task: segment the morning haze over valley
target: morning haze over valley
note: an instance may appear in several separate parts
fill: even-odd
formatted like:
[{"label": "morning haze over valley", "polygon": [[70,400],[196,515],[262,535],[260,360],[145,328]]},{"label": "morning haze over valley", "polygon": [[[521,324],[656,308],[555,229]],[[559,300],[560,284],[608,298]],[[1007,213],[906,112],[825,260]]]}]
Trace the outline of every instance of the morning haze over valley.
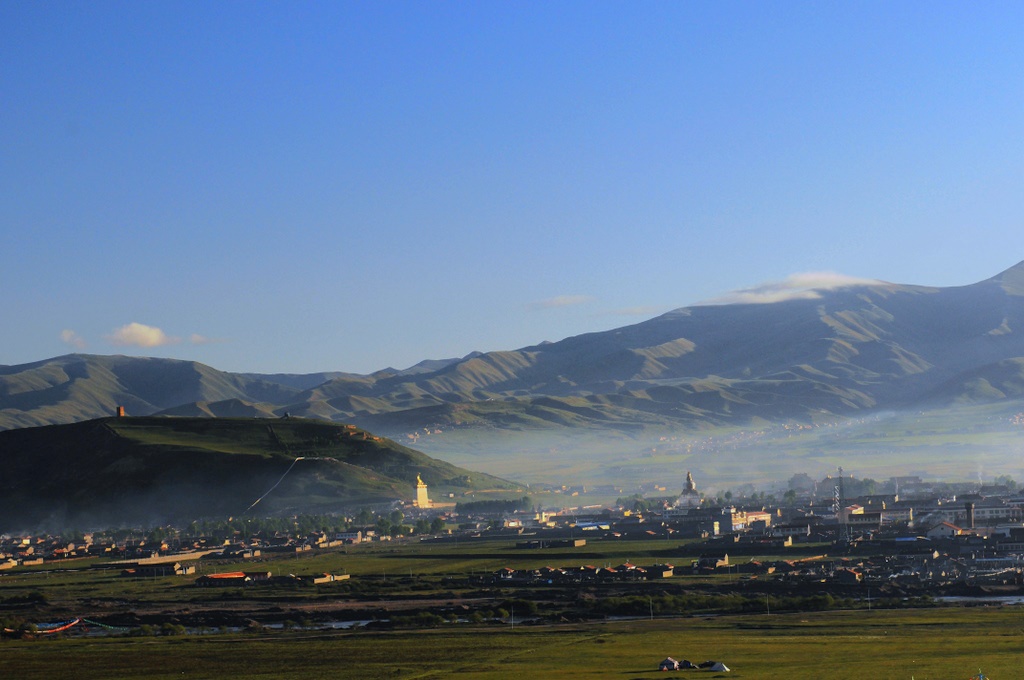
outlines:
[{"label": "morning haze over valley", "polygon": [[[229,373],[200,363],[162,358],[73,354],[3,369],[0,443],[13,454],[25,434],[65,437],[58,425],[114,416],[225,419],[305,419],[345,424],[459,466],[508,480],[524,489],[601,488],[607,497],[680,486],[685,471],[695,472],[709,492],[744,487],[781,496],[795,472],[823,478],[843,466],[864,476],[917,476],[944,481],[977,481],[1021,474],[1020,439],[1024,410],[1024,269],[1024,262],[973,285],[945,288],[868,281],[828,280],[768,291],[744,291],[729,299],[674,310],[636,324],[506,351],[474,352],[460,359],[424,360],[406,369],[384,369],[368,374],[333,373],[287,374]],[[2,459],[9,488],[39,488],[38,475],[53,458],[52,443]],[[169,473],[156,458],[135,466],[155,466],[131,502],[145,506],[147,494],[160,495],[215,461],[199,458],[187,472]],[[115,458],[108,469],[83,460],[98,486],[129,487]],[[62,482],[46,492],[58,502],[67,491]],[[88,504],[81,500],[66,512],[89,514]],[[395,501],[410,493],[397,486],[389,492]],[[341,506],[361,500],[338,493]],[[306,465],[293,475],[322,474]],[[239,468],[232,482],[256,473]]]},{"label": "morning haze over valley", "polygon": [[0,291],[0,650],[10,677],[145,678],[650,678],[672,670],[735,678],[1006,678],[1019,676],[1024,575],[1024,62],[1019,35],[1024,9],[1010,4],[764,5],[749,2],[616,5],[567,1],[534,6],[517,3],[6,3],[0,7]]}]

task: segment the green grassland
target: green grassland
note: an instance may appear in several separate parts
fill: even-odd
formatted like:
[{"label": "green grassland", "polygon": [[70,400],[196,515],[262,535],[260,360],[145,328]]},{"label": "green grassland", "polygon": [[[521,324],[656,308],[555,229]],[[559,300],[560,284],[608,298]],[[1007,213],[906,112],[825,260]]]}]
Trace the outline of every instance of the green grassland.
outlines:
[{"label": "green grassland", "polygon": [[83,638],[0,642],[5,676],[25,679],[62,677],[91,678],[268,678],[305,680],[327,678],[444,678],[453,676],[478,679],[529,678],[653,678],[666,676],[656,670],[658,661],[669,655],[698,663],[707,659],[723,660],[733,671],[729,673],[699,673],[698,677],[727,677],[749,679],[835,680],[968,678],[980,670],[994,680],[1019,677],[1019,661],[1024,643],[1024,614],[1017,608],[977,608],[848,612],[642,620],[544,626],[451,626],[437,630],[404,632],[288,632],[145,638]]},{"label": "green grassland", "polygon": [[[110,563],[100,558],[18,568],[0,574],[0,601],[22,597],[32,592],[44,592],[51,602],[64,604],[66,614],[89,616],[99,600],[168,606],[181,602],[214,602],[224,597],[224,591],[194,588],[191,582],[203,573],[245,570],[289,574],[335,573],[352,575],[351,581],[290,592],[291,600],[326,600],[343,595],[365,579],[374,580],[376,589],[385,593],[400,587],[398,579],[413,579],[416,592],[423,594],[450,590],[443,577],[489,574],[503,567],[533,569],[545,566],[568,567],[587,564],[615,566],[627,561],[642,565],[663,562],[687,565],[693,558],[692,542],[668,541],[591,541],[578,548],[517,549],[515,540],[465,541],[420,541],[362,544],[339,550],[316,551],[298,556],[265,557],[246,561],[200,560],[196,576],[135,579],[120,577],[120,567],[97,569],[91,567]],[[243,597],[257,600],[269,591],[264,589],[249,589]],[[773,558],[773,555],[734,557],[733,562]],[[799,554],[820,553],[823,549],[815,544]],[[386,585],[389,575],[393,584]],[[85,610],[75,607],[84,603]]]}]

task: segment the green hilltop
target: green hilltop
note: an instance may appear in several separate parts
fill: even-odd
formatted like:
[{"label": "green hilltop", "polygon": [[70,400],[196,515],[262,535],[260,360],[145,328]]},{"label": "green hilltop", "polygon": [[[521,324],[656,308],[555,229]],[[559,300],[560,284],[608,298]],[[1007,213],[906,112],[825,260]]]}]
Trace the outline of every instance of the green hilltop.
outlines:
[{"label": "green hilltop", "polygon": [[115,523],[142,524],[215,515],[244,514],[256,499],[267,495],[251,513],[327,512],[355,506],[413,499],[417,475],[429,485],[433,497],[486,490],[513,490],[516,486],[504,480],[460,468],[350,425],[295,418],[111,417],[70,424],[0,431],[0,530],[53,526],[86,526]]}]

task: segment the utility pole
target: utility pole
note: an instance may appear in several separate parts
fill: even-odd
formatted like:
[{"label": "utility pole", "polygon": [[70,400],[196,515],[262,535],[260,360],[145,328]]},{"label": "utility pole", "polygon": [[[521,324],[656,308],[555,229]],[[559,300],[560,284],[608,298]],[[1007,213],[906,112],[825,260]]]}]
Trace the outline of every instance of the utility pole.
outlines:
[{"label": "utility pole", "polygon": [[843,483],[843,469],[840,465],[838,469],[838,478],[837,483],[834,487],[834,496],[833,507],[837,522],[837,539],[841,541],[845,541],[849,540],[848,527],[842,516],[845,502]]}]

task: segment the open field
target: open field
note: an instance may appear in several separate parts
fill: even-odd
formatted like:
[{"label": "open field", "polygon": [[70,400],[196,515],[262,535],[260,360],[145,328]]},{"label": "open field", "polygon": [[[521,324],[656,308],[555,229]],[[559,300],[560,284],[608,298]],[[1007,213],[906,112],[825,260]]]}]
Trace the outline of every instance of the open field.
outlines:
[{"label": "open field", "polygon": [[700,672],[696,677],[728,677],[749,679],[917,680],[967,678],[981,670],[994,680],[1019,677],[1019,660],[1024,647],[1024,613],[1018,608],[974,608],[710,617],[607,622],[545,626],[453,626],[429,631],[331,633],[293,632],[145,638],[82,638],[0,642],[5,676],[20,679],[73,677],[84,680],[115,678],[266,678],[306,680],[346,678],[647,678],[666,677],[655,668],[666,655],[693,661],[722,660],[733,670],[728,674]]}]

